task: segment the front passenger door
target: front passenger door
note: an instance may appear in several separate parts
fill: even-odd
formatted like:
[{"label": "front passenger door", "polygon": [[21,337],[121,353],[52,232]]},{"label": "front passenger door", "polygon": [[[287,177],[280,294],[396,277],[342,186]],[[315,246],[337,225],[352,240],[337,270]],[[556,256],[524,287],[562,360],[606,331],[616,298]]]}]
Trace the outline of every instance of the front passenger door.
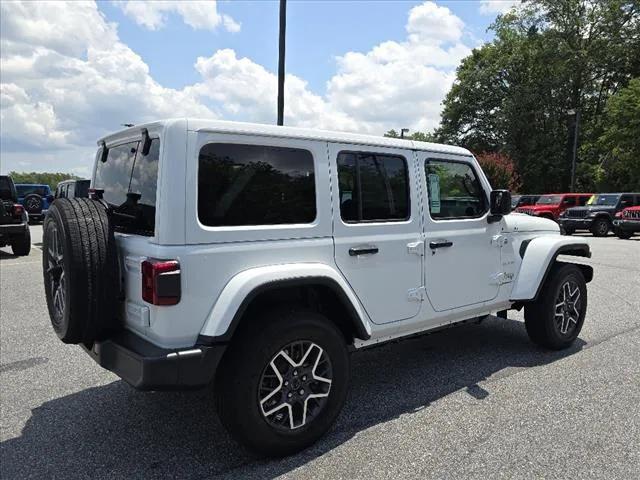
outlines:
[{"label": "front passenger door", "polygon": [[500,284],[506,281],[501,271],[500,248],[505,237],[501,236],[501,222],[489,223],[487,219],[489,211],[489,196],[483,185],[472,161],[434,158],[423,160],[428,204],[425,210],[425,283],[427,296],[434,309],[440,312],[474,305],[491,300],[497,296]]}]

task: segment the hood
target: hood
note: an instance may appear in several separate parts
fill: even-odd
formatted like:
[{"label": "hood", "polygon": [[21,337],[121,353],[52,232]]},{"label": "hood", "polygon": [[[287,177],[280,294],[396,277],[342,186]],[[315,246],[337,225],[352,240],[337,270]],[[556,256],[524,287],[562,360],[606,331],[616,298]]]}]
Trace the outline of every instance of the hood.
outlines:
[{"label": "hood", "polygon": [[559,225],[555,222],[551,220],[515,212],[503,217],[503,222],[504,232],[511,233],[534,232],[538,232],[559,233],[560,231]]}]

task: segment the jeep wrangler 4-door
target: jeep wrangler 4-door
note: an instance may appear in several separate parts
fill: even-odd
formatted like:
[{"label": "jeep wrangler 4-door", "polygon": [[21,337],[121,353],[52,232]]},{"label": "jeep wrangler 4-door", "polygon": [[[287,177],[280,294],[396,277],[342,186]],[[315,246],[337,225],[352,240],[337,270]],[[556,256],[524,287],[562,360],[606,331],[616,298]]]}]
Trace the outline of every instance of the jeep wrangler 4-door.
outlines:
[{"label": "jeep wrangler 4-door", "polygon": [[534,343],[553,350],[572,345],[582,328],[587,307],[587,284],[593,277],[592,267],[558,259],[559,255],[590,257],[586,241],[561,236],[556,222],[510,212],[510,193],[493,190],[472,154],[463,148],[407,140],[261,125],[177,119],[131,127],[99,140],[89,198],[57,199],[44,222],[43,270],[46,299],[53,328],[63,342],[81,345],[96,362],[141,390],[213,387],[220,418],[234,437],[252,450],[275,456],[293,453],[313,443],[329,429],[343,407],[349,383],[350,352],[368,346],[523,307],[526,330]]},{"label": "jeep wrangler 4-door", "polygon": [[573,207],[566,210],[561,214],[558,220],[562,232],[568,235],[572,234],[577,230],[588,230],[595,236],[601,237],[606,236],[613,227],[614,219],[617,213],[628,207],[640,205],[640,193],[608,193],[594,195],[585,206],[579,207]]}]

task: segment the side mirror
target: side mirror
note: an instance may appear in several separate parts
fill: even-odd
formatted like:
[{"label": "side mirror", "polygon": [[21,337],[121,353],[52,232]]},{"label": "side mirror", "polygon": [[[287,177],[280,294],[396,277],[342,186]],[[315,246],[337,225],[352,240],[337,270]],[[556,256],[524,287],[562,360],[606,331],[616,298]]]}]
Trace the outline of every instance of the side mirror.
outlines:
[{"label": "side mirror", "polygon": [[490,194],[490,215],[488,219],[490,223],[497,221],[503,216],[508,214],[512,211],[511,202],[511,193],[507,190],[493,190]]}]

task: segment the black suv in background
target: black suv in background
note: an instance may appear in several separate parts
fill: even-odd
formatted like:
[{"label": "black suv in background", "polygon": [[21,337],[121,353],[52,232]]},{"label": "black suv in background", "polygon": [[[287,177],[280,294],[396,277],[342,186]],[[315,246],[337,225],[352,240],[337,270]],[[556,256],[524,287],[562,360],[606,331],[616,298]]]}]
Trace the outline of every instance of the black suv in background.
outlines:
[{"label": "black suv in background", "polygon": [[25,256],[29,254],[31,245],[31,241],[28,220],[28,215],[23,206],[18,203],[17,192],[13,181],[11,177],[2,175],[0,178],[0,248],[10,244],[14,254],[20,256]]},{"label": "black suv in background", "polygon": [[594,195],[585,206],[569,208],[561,214],[558,221],[564,234],[570,235],[577,230],[588,230],[595,236],[601,237],[606,236],[613,227],[613,221],[616,213],[626,208],[634,206],[640,205],[640,193],[607,193]]},{"label": "black suv in background", "polygon": [[89,192],[90,180],[82,179],[78,179],[74,180],[67,180],[59,182],[55,191],[55,199],[62,198],[87,198]]}]

